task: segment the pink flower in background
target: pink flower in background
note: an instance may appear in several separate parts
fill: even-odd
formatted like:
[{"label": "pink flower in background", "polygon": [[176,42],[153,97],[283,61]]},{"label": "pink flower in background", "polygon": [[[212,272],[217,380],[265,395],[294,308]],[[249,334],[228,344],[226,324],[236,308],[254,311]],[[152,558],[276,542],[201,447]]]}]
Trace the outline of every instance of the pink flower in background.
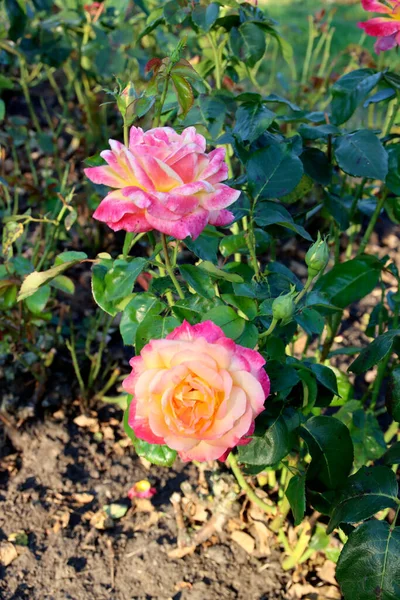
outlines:
[{"label": "pink flower in background", "polygon": [[111,150],[101,151],[101,157],[109,164],[85,169],[86,176],[96,184],[103,184],[114,189],[102,200],[93,217],[106,223],[115,231],[122,230],[139,233],[154,229],[179,239],[189,236],[196,239],[207,224],[222,226],[230,224],[234,217],[226,208],[238,199],[240,193],[220,182],[227,178],[228,170],[225,160],[225,149],[219,148],[207,154],[205,138],[196,132],[195,127],[189,127],[179,134],[169,127],[156,128],[145,132],[140,128],[132,127],[130,131],[129,149],[118,141],[110,140]]},{"label": "pink flower in background", "polygon": [[140,480],[133,485],[129,490],[127,494],[128,498],[132,499],[136,498],[143,499],[143,498],[148,499],[152,498],[156,493],[156,489],[152,486],[148,480]]},{"label": "pink flower in background", "polygon": [[226,458],[232,448],[240,444],[246,444],[250,441],[248,437],[253,432],[255,417],[261,413],[270,390],[269,378],[264,370],[265,360],[258,352],[238,345],[232,340],[226,337],[221,329],[210,321],[191,326],[186,321],[164,339],[150,341],[142,350],[140,355],[131,359],[132,373],[124,380],[123,387],[133,398],[130,406],[128,423],[138,438],[154,444],[164,444],[177,451],[184,461],[194,460],[203,461]]},{"label": "pink flower in background", "polygon": [[377,54],[383,51],[389,50],[400,45],[400,0],[389,0],[385,3],[375,0],[361,0],[364,9],[370,12],[375,12],[387,15],[386,17],[376,17],[364,22],[358,23],[358,26],[364,30],[367,34],[378,38],[374,47]]}]

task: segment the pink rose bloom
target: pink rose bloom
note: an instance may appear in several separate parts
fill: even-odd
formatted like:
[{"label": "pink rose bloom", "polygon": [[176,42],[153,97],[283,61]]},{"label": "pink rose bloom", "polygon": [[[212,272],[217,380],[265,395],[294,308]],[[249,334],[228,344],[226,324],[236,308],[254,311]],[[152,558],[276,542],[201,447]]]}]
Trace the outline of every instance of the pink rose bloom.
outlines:
[{"label": "pink rose bloom", "polygon": [[221,329],[210,321],[192,326],[185,321],[182,325],[169,334],[166,339],[152,340],[142,350],[140,355],[131,359],[132,373],[124,380],[123,387],[133,398],[130,405],[128,422],[137,437],[153,444],[164,444],[177,451],[184,461],[205,461],[217,459],[225,460],[231,449],[240,444],[247,444],[254,429],[254,419],[264,410],[264,402],[270,392],[270,381],[264,369],[265,361],[258,352],[238,345],[232,340],[226,337]]},{"label": "pink rose bloom", "polygon": [[115,231],[122,230],[138,233],[156,230],[179,239],[189,236],[196,239],[207,224],[222,226],[230,224],[234,217],[226,208],[238,199],[241,193],[220,182],[228,177],[228,168],[225,162],[225,149],[219,148],[207,154],[205,138],[196,132],[195,127],[189,127],[179,134],[169,127],[156,128],[145,132],[141,128],[131,127],[129,148],[114,140],[109,141],[111,149],[101,152],[101,157],[109,164],[85,169],[85,173],[92,182],[115,188],[102,200],[93,217],[106,223]]},{"label": "pink rose bloom", "polygon": [[376,17],[364,22],[358,23],[358,26],[364,30],[367,34],[378,38],[374,48],[377,53],[391,49],[400,44],[400,0],[388,0],[385,4],[377,0],[361,0],[363,7],[366,11],[381,13],[389,16],[386,17]]}]

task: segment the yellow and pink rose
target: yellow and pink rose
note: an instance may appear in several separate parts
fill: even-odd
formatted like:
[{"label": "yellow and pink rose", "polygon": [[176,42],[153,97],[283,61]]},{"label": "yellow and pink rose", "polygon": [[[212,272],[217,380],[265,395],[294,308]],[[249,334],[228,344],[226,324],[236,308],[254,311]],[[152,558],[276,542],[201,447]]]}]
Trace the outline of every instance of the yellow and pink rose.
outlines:
[{"label": "yellow and pink rose", "polygon": [[142,350],[140,355],[129,361],[133,371],[124,381],[123,387],[133,397],[130,405],[128,423],[138,438],[153,444],[164,444],[177,451],[184,461],[224,460],[234,446],[248,443],[253,432],[255,418],[264,410],[264,403],[269,394],[270,386],[269,378],[264,369],[265,361],[257,351],[242,347],[226,337],[221,329],[209,320],[193,326],[185,322],[164,339],[150,341]]}]

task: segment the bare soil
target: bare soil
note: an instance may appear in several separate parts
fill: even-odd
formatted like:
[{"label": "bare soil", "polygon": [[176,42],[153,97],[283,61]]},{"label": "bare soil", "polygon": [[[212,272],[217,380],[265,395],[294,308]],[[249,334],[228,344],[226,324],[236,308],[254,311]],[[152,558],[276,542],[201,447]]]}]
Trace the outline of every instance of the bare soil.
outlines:
[{"label": "bare soil", "polygon": [[[28,546],[15,546],[19,556],[6,567],[0,567],[0,596],[2,600],[121,600],[250,599],[285,599],[285,587],[291,576],[281,570],[279,550],[272,549],[270,555],[261,559],[249,555],[224,532],[215,535],[192,553],[180,559],[169,558],[168,553],[177,547],[177,525],[169,496],[186,480],[197,486],[198,472],[195,466],[179,463],[176,469],[146,468],[129,445],[124,447],[124,435],[118,421],[121,414],[107,407],[97,415],[104,440],[96,443],[96,434],[57,414],[62,420],[49,416],[44,420],[18,430],[8,428],[11,437],[3,435],[0,465],[0,543],[5,544],[10,534],[23,530],[28,536]],[[143,512],[125,496],[133,483],[144,478],[149,478],[157,491],[148,512]],[[125,516],[112,522],[110,528],[98,529],[93,525],[93,515],[110,503],[126,504],[129,508]]]}]

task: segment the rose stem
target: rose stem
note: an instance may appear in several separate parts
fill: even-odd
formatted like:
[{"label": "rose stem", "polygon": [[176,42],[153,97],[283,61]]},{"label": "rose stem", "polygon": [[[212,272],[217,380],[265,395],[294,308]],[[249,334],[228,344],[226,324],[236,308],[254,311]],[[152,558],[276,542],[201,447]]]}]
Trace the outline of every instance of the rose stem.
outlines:
[{"label": "rose stem", "polygon": [[169,255],[167,242],[165,234],[162,234],[161,238],[162,240],[163,250],[166,270],[173,283],[180,298],[184,300],[185,296],[179,283],[175,275],[171,264]]},{"label": "rose stem", "polygon": [[228,457],[227,462],[236,478],[238,483],[241,488],[245,492],[249,499],[262,509],[265,512],[269,514],[276,514],[277,510],[275,506],[267,504],[258,497],[250,486],[246,481],[240,469],[236,459],[235,455],[231,452]]}]

